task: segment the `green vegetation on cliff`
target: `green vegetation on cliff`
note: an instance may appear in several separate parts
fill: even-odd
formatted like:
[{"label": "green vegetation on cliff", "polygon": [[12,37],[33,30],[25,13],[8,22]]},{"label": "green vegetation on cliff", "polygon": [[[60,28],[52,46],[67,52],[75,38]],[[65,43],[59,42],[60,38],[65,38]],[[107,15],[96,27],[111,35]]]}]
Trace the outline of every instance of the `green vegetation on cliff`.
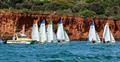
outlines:
[{"label": "green vegetation on cliff", "polygon": [[41,12],[51,12],[56,11],[58,14],[67,15],[65,14],[70,15],[86,16],[105,16],[109,17],[118,18],[116,19],[120,18],[120,0],[0,0],[0,9],[15,9],[20,10],[24,12],[34,12],[32,11]]}]

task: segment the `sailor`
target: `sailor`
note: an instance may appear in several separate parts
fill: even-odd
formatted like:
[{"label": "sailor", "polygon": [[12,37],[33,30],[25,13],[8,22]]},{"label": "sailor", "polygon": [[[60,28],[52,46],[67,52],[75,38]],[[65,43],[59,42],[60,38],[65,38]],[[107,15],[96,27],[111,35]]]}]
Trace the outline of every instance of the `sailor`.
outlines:
[{"label": "sailor", "polygon": [[15,40],[15,35],[11,38],[14,40]]},{"label": "sailor", "polygon": [[103,38],[103,43],[105,43],[105,40]]},{"label": "sailor", "polygon": [[110,43],[110,41],[105,42],[108,43]]},{"label": "sailor", "polygon": [[95,40],[92,39],[92,43],[95,43]]}]

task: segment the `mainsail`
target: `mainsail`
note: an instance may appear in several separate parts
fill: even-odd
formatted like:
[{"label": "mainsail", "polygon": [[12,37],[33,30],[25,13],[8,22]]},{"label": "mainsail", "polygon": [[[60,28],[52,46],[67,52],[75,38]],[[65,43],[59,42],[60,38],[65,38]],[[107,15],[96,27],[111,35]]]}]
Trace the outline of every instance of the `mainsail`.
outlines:
[{"label": "mainsail", "polygon": [[88,40],[91,41],[100,42],[100,40],[99,35],[96,33],[94,23],[93,21],[90,26],[89,35],[88,36]]},{"label": "mainsail", "polygon": [[103,38],[105,42],[109,41],[110,42],[115,42],[115,40],[109,28],[109,26],[107,22],[104,28],[103,37]]},{"label": "mainsail", "polygon": [[47,28],[47,41],[50,42],[54,41],[54,40],[53,37],[54,39],[53,32],[53,25],[51,20]]},{"label": "mainsail", "polygon": [[65,33],[65,41],[70,41],[69,36],[68,36],[66,31],[64,31]]},{"label": "mainsail", "polygon": [[60,41],[69,41],[69,38],[67,34],[64,30],[63,27],[62,20],[60,20],[58,25],[57,34],[57,39]]},{"label": "mainsail", "polygon": [[39,36],[38,27],[37,23],[35,24],[33,24],[32,31],[32,40],[40,41],[39,40]]},{"label": "mainsail", "polygon": [[40,30],[39,28],[40,34],[40,42],[42,42],[42,43],[47,41],[46,31],[45,24],[45,20],[43,20],[40,25]]}]

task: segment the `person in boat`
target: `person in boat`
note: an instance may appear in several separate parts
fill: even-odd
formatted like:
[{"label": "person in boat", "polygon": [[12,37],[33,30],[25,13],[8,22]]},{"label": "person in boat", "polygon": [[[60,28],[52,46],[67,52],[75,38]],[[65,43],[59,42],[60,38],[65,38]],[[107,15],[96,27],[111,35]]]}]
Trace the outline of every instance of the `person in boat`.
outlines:
[{"label": "person in boat", "polygon": [[64,42],[64,40],[58,40],[58,42]]},{"label": "person in boat", "polygon": [[15,34],[12,38],[13,40],[17,40],[17,34]]},{"label": "person in boat", "polygon": [[95,43],[95,40],[92,39],[92,43]]},{"label": "person in boat", "polygon": [[110,43],[110,41],[106,41],[106,43]]},{"label": "person in boat", "polygon": [[7,40],[3,38],[0,38],[0,43],[6,44],[6,42]]},{"label": "person in boat", "polygon": [[104,40],[103,38],[103,43],[109,43],[111,42],[109,41],[104,42],[106,41]]},{"label": "person in boat", "polygon": [[104,37],[102,40],[103,40],[103,43],[105,43]]}]

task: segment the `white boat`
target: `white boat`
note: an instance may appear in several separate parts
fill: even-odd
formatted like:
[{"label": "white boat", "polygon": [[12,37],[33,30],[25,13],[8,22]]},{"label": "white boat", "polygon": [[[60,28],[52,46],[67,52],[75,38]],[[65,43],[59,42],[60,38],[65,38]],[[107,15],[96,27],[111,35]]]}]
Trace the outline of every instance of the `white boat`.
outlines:
[{"label": "white boat", "polygon": [[45,25],[45,20],[43,20],[40,25],[39,32],[40,32],[39,35],[40,39],[39,37],[40,40],[38,40],[42,43],[46,42],[47,40],[46,30]]},{"label": "white boat", "polygon": [[100,43],[101,42],[99,36],[96,32],[94,22],[92,22],[90,26],[90,28],[88,36],[88,41],[92,42],[93,43]]},{"label": "white boat", "polygon": [[52,21],[50,21],[49,25],[48,23],[47,32],[47,42],[53,42],[54,41],[54,37],[53,26]]},{"label": "white boat", "polygon": [[38,27],[37,23],[34,23],[32,29],[32,40],[40,41],[39,40],[39,34]]},{"label": "white boat", "polygon": [[113,42],[114,44],[115,40],[113,36],[111,31],[110,31],[108,23],[107,22],[104,28],[103,37],[104,40],[102,41],[105,43],[109,43]]},{"label": "white boat", "polygon": [[59,42],[63,42],[70,41],[68,36],[66,32],[65,33],[63,26],[62,21],[61,19],[58,25],[57,34],[57,39]]}]

